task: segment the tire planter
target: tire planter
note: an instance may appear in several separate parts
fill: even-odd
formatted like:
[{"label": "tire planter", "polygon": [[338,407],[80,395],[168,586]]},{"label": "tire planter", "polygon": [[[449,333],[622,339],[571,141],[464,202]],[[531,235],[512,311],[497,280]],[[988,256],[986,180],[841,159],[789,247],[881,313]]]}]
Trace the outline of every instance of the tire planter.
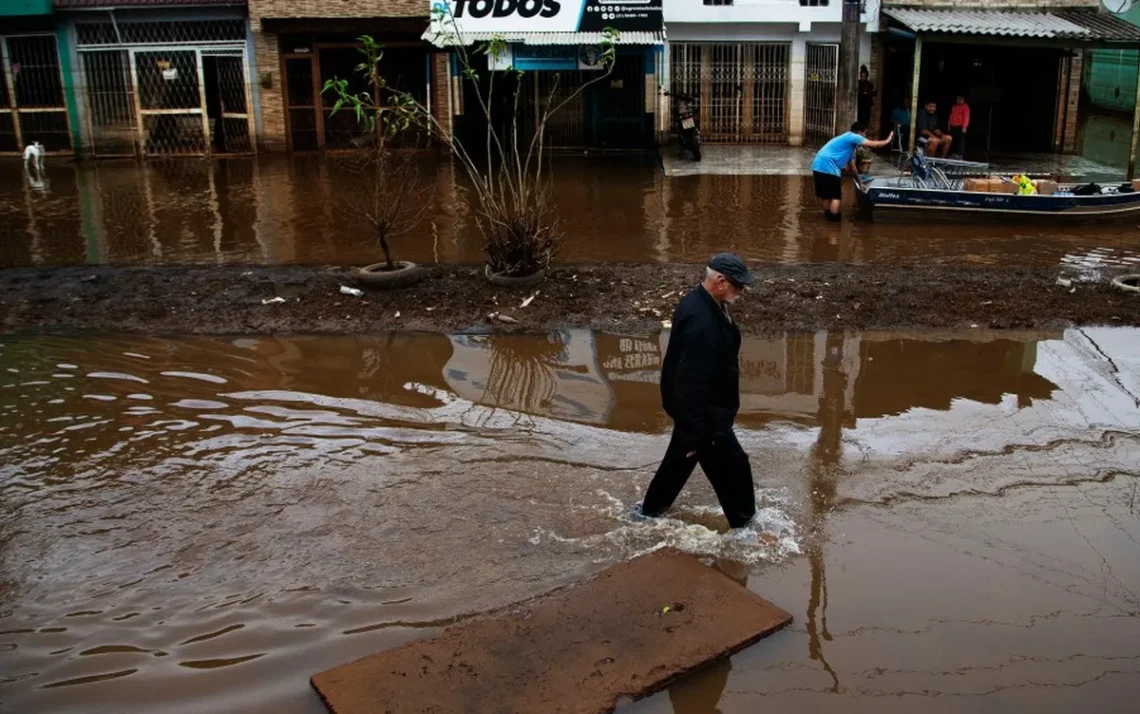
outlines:
[{"label": "tire planter", "polygon": [[1112,282],[1113,287],[1126,292],[1140,293],[1140,274],[1130,274],[1117,277]]},{"label": "tire planter", "polygon": [[426,271],[416,264],[408,261],[395,261],[397,268],[393,270],[386,270],[386,263],[372,264],[360,269],[358,277],[360,284],[365,287],[374,288],[392,288],[408,286],[420,281],[425,277]]},{"label": "tire planter", "polygon": [[525,286],[529,286],[541,282],[545,277],[545,270],[540,270],[530,275],[524,276],[511,276],[499,273],[493,273],[489,265],[485,265],[485,275],[489,281],[494,285],[506,287]]}]

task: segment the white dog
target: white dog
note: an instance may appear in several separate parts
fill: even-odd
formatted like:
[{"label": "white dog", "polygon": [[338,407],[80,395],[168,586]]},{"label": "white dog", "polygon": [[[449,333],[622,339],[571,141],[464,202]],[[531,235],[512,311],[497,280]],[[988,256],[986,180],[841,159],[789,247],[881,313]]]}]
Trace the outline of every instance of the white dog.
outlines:
[{"label": "white dog", "polygon": [[44,172],[44,150],[43,145],[38,141],[36,141],[26,147],[23,154],[25,170],[30,173],[29,166],[34,167],[39,175]]}]

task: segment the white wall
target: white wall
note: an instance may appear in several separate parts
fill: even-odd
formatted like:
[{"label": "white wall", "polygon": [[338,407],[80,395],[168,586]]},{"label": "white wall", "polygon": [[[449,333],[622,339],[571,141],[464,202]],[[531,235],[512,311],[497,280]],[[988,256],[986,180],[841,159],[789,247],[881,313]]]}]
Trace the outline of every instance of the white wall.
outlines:
[{"label": "white wall", "polygon": [[[800,5],[798,0],[735,0],[733,5],[705,5],[703,0],[665,0],[663,9],[664,17],[668,33],[672,37],[674,23],[721,23],[794,24],[801,33],[813,31],[813,25],[819,23],[833,23],[837,25],[842,21],[842,0],[832,0],[826,7],[805,7]],[[868,0],[862,20],[868,24],[868,30],[878,32],[879,0]]]}]

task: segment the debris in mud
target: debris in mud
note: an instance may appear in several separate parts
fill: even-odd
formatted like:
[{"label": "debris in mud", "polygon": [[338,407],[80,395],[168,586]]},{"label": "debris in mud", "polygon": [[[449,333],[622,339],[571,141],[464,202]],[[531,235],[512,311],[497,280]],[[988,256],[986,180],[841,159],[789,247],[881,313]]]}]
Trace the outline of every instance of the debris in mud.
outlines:
[{"label": "debris in mud", "polygon": [[339,291],[342,294],[357,297],[363,297],[364,293],[362,290],[343,285],[341,285]]},{"label": "debris in mud", "polygon": [[[84,330],[164,334],[285,333],[295,332],[330,333],[392,329],[456,331],[487,323],[489,314],[504,313],[500,306],[512,303],[519,311],[506,321],[490,318],[492,325],[542,332],[575,327],[646,333],[670,327],[667,315],[675,298],[699,283],[703,265],[609,264],[552,268],[540,292],[493,286],[468,266],[438,267],[427,279],[396,294],[378,293],[356,303],[350,316],[333,307],[357,269],[297,266],[91,266],[64,268],[12,268],[0,270],[0,322],[5,333],[45,333]],[[1074,324],[1140,324],[1140,301],[1134,293],[1112,288],[1109,274],[1073,293],[1056,289],[1057,273],[1053,269],[944,266],[906,267],[807,264],[753,266],[761,287],[745,295],[735,307],[734,318],[744,334],[797,330],[846,329],[961,328],[979,323],[979,304],[987,303],[980,327],[1053,329]],[[304,286],[304,300],[297,296],[267,293],[267,286]],[[402,320],[399,300],[433,308],[414,311]],[[287,303],[289,310],[253,312],[253,306]],[[538,296],[522,309],[519,305],[531,296]]]}]

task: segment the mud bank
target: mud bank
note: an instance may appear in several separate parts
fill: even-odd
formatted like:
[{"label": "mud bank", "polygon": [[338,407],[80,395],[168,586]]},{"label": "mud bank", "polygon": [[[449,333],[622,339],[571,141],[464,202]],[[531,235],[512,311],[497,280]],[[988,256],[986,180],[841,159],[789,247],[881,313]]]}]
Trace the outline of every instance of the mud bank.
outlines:
[{"label": "mud bank", "polygon": [[[257,334],[373,332],[396,329],[456,331],[486,329],[501,331],[545,331],[566,326],[643,333],[659,330],[682,292],[697,283],[703,267],[689,264],[566,265],[553,270],[542,284],[518,289],[490,286],[476,266],[431,267],[429,277],[413,288],[367,293],[361,298],[340,294],[340,285],[356,286],[355,269],[342,267],[200,266],[17,268],[0,270],[0,332],[8,334],[107,331],[159,334]],[[1060,285],[1055,269],[1003,268],[854,266],[838,264],[765,265],[756,269],[757,283],[735,311],[742,332],[755,334],[784,330],[937,328],[1046,329],[1075,324],[1140,325],[1140,296],[1112,289],[1107,275],[1094,282]],[[537,291],[538,295],[524,309],[520,304]],[[507,316],[505,321],[488,317],[494,313]]]}]

